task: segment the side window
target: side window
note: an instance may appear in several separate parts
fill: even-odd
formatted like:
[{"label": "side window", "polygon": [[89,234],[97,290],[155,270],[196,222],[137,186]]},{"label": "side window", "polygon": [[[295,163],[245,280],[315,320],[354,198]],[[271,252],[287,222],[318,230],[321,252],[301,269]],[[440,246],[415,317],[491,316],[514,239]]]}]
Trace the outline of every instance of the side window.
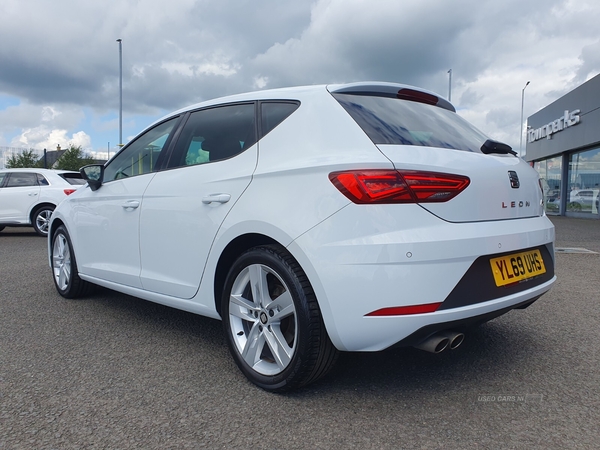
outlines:
[{"label": "side window", "polygon": [[37,177],[37,173],[20,173],[16,172],[11,174],[6,187],[29,187],[38,185]]},{"label": "side window", "polygon": [[5,173],[0,173],[0,188],[2,187],[7,174]]},{"label": "side window", "polygon": [[299,107],[299,103],[295,102],[261,102],[261,135],[263,136],[271,131],[290,115]]},{"label": "side window", "polygon": [[48,186],[49,184],[49,183],[43,175],[39,174],[37,174],[37,176],[38,184],[41,186]]},{"label": "side window", "polygon": [[131,143],[106,166],[104,173],[104,182],[149,173],[154,171],[159,156],[164,147],[166,142],[178,119],[177,117],[164,122],[148,131]]},{"label": "side window", "polygon": [[250,147],[256,142],[255,119],[255,103],[242,104],[223,106],[206,109],[191,113],[178,139],[172,159],[169,163],[169,168],[201,164],[227,159],[240,153]]}]

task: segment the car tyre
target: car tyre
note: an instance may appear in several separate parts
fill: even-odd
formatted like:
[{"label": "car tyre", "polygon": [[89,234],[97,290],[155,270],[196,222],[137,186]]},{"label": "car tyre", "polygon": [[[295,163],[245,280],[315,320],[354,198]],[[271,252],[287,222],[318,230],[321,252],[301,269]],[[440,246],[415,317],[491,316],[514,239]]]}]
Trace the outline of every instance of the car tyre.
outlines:
[{"label": "car tyre", "polygon": [[50,220],[55,207],[51,205],[42,206],[35,210],[32,216],[32,224],[35,231],[39,236],[47,237]]},{"label": "car tyre", "polygon": [[57,290],[61,296],[71,299],[80,297],[89,291],[90,284],[79,277],[76,260],[69,234],[64,226],[60,225],[54,234],[52,240],[52,265],[53,279]]},{"label": "car tyre", "polygon": [[285,392],[311,383],[325,375],[335,363],[338,353],[328,337],[314,292],[303,270],[290,254],[276,246],[265,246],[251,249],[240,256],[232,266],[226,279],[222,297],[221,308],[224,329],[229,348],[236,363],[248,379],[261,388],[274,392]]}]

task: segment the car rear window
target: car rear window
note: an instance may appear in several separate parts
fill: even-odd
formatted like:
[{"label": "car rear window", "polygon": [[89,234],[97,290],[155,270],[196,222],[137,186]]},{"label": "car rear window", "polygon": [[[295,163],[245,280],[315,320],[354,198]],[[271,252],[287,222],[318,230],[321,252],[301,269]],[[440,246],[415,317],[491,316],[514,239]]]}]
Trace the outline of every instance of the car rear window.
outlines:
[{"label": "car rear window", "polygon": [[481,153],[480,149],[487,137],[457,114],[443,108],[414,101],[403,100],[391,97],[357,94],[336,93],[332,94],[375,144],[387,144],[425,146],[463,150]]},{"label": "car rear window", "polygon": [[58,176],[60,176],[71,185],[84,185],[87,181],[83,179],[81,174],[77,172],[73,172],[75,173],[63,173]]}]

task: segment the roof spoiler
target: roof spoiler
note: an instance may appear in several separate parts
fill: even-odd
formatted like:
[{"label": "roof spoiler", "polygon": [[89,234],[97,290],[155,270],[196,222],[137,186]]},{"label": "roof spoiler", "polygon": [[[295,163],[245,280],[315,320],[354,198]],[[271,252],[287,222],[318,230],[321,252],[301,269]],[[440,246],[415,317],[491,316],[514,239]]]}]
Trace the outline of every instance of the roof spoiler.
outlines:
[{"label": "roof spoiler", "polygon": [[340,93],[358,95],[366,95],[395,98],[399,98],[404,100],[413,101],[434,105],[451,111],[456,112],[455,108],[450,102],[433,92],[416,87],[397,83],[375,82],[361,82],[326,86],[330,93]]}]

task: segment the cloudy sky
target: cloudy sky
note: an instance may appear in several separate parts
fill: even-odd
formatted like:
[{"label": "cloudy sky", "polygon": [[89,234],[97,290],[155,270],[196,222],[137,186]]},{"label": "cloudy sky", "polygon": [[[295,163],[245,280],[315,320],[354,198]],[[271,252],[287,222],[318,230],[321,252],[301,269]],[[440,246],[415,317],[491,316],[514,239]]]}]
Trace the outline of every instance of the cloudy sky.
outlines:
[{"label": "cloudy sky", "polygon": [[183,106],[219,96],[265,88],[307,84],[334,83],[371,80],[400,82],[422,87],[449,96],[449,72],[452,68],[451,98],[459,113],[487,134],[518,149],[522,91],[527,81],[532,81],[525,91],[524,117],[529,116],[600,72],[600,5],[597,0],[225,0],[1,0],[0,5],[0,147],[54,148],[72,143],[92,152],[113,151],[119,139],[119,48],[116,39],[122,39],[123,63],[123,139],[124,143],[157,118]]}]

